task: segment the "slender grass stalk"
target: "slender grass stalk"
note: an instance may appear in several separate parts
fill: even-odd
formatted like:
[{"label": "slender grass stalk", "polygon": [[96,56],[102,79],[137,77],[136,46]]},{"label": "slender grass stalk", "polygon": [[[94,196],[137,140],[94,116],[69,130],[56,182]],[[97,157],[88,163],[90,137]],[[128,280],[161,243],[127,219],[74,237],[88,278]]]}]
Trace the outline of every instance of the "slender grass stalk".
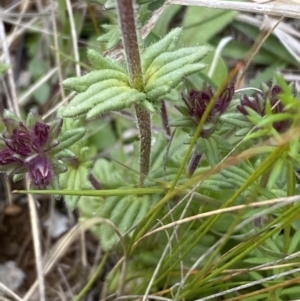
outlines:
[{"label": "slender grass stalk", "polygon": [[[123,46],[125,51],[127,67],[132,87],[140,91],[143,91],[143,76],[138,42],[137,31],[135,21],[134,9],[132,0],[117,0],[117,8],[121,31],[122,32]],[[138,105],[135,105],[136,114],[140,137],[140,176],[139,183],[142,187],[145,177],[149,171],[150,162],[151,140],[151,117],[148,111]]]},{"label": "slender grass stalk", "polygon": [[108,258],[109,252],[106,252],[102,258],[102,259],[100,263],[95,272],[91,278],[88,282],[80,292],[73,300],[74,301],[78,301],[82,299],[87,293],[91,288],[92,286],[99,277],[101,272],[102,272],[105,264]]},{"label": "slender grass stalk", "polygon": [[[287,196],[291,196],[295,195],[295,179],[294,170],[292,162],[288,161],[287,164]],[[290,241],[291,225],[289,224],[284,227],[284,248],[283,252],[286,254],[288,254],[289,247],[290,245]],[[293,206],[294,205],[290,205],[289,207]]]}]

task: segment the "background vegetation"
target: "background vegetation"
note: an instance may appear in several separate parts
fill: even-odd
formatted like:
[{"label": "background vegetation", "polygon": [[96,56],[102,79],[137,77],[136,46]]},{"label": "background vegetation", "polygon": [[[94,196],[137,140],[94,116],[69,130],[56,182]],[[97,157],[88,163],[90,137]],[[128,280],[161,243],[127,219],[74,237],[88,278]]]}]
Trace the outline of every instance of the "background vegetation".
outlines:
[{"label": "background vegetation", "polygon": [[[135,7],[141,44],[145,48],[157,42],[178,27],[183,27],[177,48],[208,45],[212,50],[201,62],[208,66],[191,77],[185,76],[177,88],[164,97],[164,104],[152,116],[152,147],[150,171],[141,188],[139,184],[139,137],[134,110],[130,108],[104,114],[85,123],[80,119],[64,122],[63,132],[78,129],[87,129],[86,137],[73,146],[65,144],[76,156],[77,162],[65,160],[69,172],[59,175],[61,192],[50,192],[53,196],[37,195],[11,194],[11,190],[25,190],[22,182],[14,182],[3,176],[2,187],[0,241],[4,242],[0,255],[0,292],[10,300],[248,300],[300,300],[299,248],[300,244],[299,213],[299,127],[300,109],[297,98],[300,63],[297,3],[256,3],[236,2],[235,8],[217,1],[222,9],[210,8],[212,1],[139,1]],[[98,0],[91,2],[63,0],[3,1],[0,13],[0,39],[1,105],[25,117],[34,108],[47,122],[63,114],[62,109],[76,94],[61,84],[66,79],[85,75],[96,67],[88,58],[87,49],[92,49],[122,63],[122,43],[115,2]],[[202,82],[207,82],[218,95],[235,79],[235,93],[226,112],[215,116],[213,132],[209,138],[196,135],[207,128],[188,123],[180,107],[185,105],[180,94],[203,89]],[[238,109],[243,95],[254,96],[264,105],[263,114],[254,109],[243,114]],[[198,154],[201,158],[199,167],[191,172],[188,160]],[[287,16],[277,24],[279,17],[267,17],[258,13],[260,8],[274,16]],[[280,88],[280,94],[272,104],[274,83]],[[52,235],[60,221],[64,221],[59,235]],[[250,64],[243,75],[243,66]],[[279,99],[281,109],[275,109]],[[9,278],[7,268],[13,276]]]}]

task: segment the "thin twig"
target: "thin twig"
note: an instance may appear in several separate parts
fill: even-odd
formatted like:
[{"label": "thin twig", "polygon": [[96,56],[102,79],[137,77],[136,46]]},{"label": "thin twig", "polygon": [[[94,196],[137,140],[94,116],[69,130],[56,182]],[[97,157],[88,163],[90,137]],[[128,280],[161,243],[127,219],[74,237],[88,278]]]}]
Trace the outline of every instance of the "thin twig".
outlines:
[{"label": "thin twig", "polygon": [[[40,301],[46,301],[45,294],[45,284],[43,272],[42,255],[40,239],[39,231],[40,227],[38,220],[38,216],[35,201],[32,194],[28,194],[28,202],[30,214],[30,218],[32,234],[34,247],[35,259],[36,266],[37,276],[39,287],[39,295]],[[26,183],[27,188],[29,191],[29,181],[27,178]]]},{"label": "thin twig", "polygon": [[8,46],[6,40],[6,36],[3,22],[0,18],[0,41],[2,42],[2,46],[3,50],[5,63],[9,66],[8,71],[7,69],[7,74],[10,87],[10,93],[12,104],[13,110],[17,113],[15,114],[20,115],[20,111],[19,109],[17,96],[16,87],[14,80],[13,71],[10,58]]},{"label": "thin twig", "polygon": [[[56,2],[53,1],[51,4],[51,10],[52,22],[54,43],[55,55],[56,65],[58,68],[58,74],[59,82],[62,82],[63,80],[63,76],[61,66],[61,60],[59,50],[58,34],[57,27],[55,11],[55,6]],[[60,89],[61,97],[63,99],[65,99],[65,94],[64,89]]]},{"label": "thin twig", "polygon": [[74,18],[73,12],[70,0],[66,0],[68,14],[70,23],[72,40],[73,45],[74,55],[76,63],[75,68],[76,72],[76,76],[79,77],[81,76],[81,71],[79,61],[80,63],[80,60],[78,48],[78,44],[77,33]]}]

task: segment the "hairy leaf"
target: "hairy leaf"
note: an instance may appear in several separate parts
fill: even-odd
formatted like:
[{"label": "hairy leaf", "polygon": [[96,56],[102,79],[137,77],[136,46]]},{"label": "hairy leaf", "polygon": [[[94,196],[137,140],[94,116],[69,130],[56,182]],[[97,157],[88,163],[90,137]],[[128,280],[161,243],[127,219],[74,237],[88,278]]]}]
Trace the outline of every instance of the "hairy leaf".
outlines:
[{"label": "hairy leaf", "polygon": [[202,70],[207,66],[201,63],[196,63],[194,64],[189,64],[185,66],[181,67],[182,66],[178,66],[179,69],[172,72],[156,79],[146,84],[145,89],[145,91],[147,94],[153,90],[163,85],[166,85],[172,89],[176,87],[181,81],[184,77]]},{"label": "hairy leaf", "polygon": [[100,70],[105,69],[109,69],[119,71],[125,73],[125,71],[123,67],[108,57],[105,57],[100,53],[93,49],[88,49],[87,54],[89,60],[92,66],[96,69]]},{"label": "hairy leaf", "polygon": [[142,64],[144,71],[146,71],[155,58],[161,54],[167,51],[174,50],[176,46],[179,37],[182,31],[182,29],[178,28],[176,28],[171,31],[163,38],[158,42],[152,45],[145,49],[141,56],[142,60]]},{"label": "hairy leaf", "polygon": [[98,70],[92,71],[89,73],[81,77],[75,77],[69,78],[63,81],[63,86],[69,89],[74,90],[78,92],[83,92],[87,90],[90,86],[96,83],[107,80],[112,79],[118,80],[124,84],[129,86],[128,75],[123,72],[118,71],[109,69],[105,69],[103,70]]},{"label": "hairy leaf", "polygon": [[87,119],[91,119],[96,117],[107,112],[117,110],[121,110],[129,107],[133,104],[142,102],[146,100],[146,98],[145,94],[138,91],[139,90],[131,89],[124,91],[118,95],[106,100],[107,101],[101,102],[88,111],[87,115]]},{"label": "hairy leaf", "polygon": [[[117,82],[114,80],[110,80],[108,81],[102,82],[98,84],[94,84],[86,91],[82,93],[77,95],[70,103],[64,113],[64,117],[75,117],[86,113],[96,105],[103,102],[110,101],[114,97],[131,90],[135,91],[137,90],[131,89],[127,86],[121,85],[115,86],[111,86],[111,81]],[[106,86],[106,82],[110,83]]]},{"label": "hairy leaf", "polygon": [[156,57],[146,71],[145,78],[147,83],[170,73],[188,64],[191,64],[195,62],[199,62],[202,59],[209,53],[210,49],[208,46],[204,46],[200,47],[194,47],[182,48],[172,52],[168,52],[160,54],[157,58]]},{"label": "hairy leaf", "polygon": [[[153,197],[147,196],[138,197],[133,195],[134,196],[116,197],[110,197],[106,199],[98,215],[100,217],[106,218],[112,221],[116,226],[122,234],[124,234],[138,224],[143,218],[149,210],[152,205],[156,203]],[[108,250],[115,246],[119,242],[119,238],[111,227],[103,223],[97,230],[96,234],[100,239],[102,248],[105,250]]]}]

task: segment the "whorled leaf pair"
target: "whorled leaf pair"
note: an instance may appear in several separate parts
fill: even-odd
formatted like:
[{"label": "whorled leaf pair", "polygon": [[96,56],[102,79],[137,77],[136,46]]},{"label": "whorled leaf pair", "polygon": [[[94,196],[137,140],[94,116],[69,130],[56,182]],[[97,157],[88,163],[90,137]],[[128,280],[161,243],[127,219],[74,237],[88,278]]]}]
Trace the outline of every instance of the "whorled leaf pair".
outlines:
[{"label": "whorled leaf pair", "polygon": [[95,70],[79,78],[76,77],[65,80],[62,84],[67,88],[77,91],[78,93],[71,101],[65,110],[64,117],[73,117],[85,115],[88,120],[110,111],[121,110],[129,107],[135,103],[143,107],[148,111],[155,112],[155,108],[159,107],[159,100],[173,89],[177,87],[184,77],[204,69],[207,66],[199,62],[210,52],[209,46],[201,46],[181,48],[177,49],[177,45],[178,39],[181,33],[181,29],[175,29],[158,42],[141,51],[141,57],[144,81],[143,89],[139,91],[131,86],[127,71],[121,65],[109,58],[105,58],[101,54],[94,50],[88,50],[88,57]]}]

